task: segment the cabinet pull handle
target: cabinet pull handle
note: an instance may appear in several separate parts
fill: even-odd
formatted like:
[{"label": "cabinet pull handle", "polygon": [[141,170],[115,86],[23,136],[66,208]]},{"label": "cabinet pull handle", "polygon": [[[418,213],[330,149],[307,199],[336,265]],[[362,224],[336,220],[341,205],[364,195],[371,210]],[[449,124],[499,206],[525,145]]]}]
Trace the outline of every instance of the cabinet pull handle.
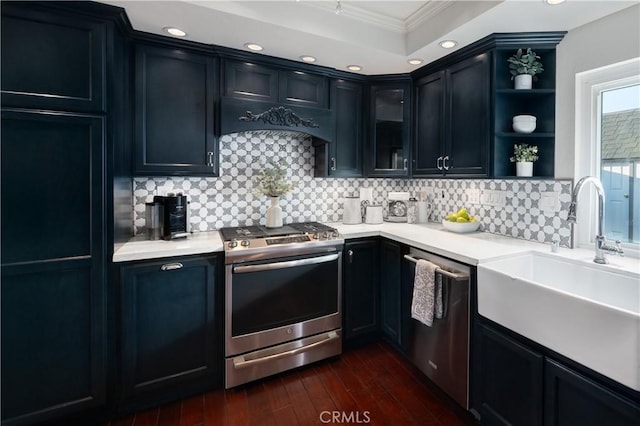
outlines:
[{"label": "cabinet pull handle", "polygon": [[439,170],[443,170],[442,165],[440,163],[443,159],[442,155],[441,157],[438,157],[436,162],[437,164],[438,171]]},{"label": "cabinet pull handle", "polygon": [[336,158],[334,157],[332,157],[331,160],[331,170],[334,171],[336,170],[337,166]]},{"label": "cabinet pull handle", "polygon": [[449,170],[449,164],[448,166],[447,161],[449,161],[449,156],[445,156],[443,159],[443,166],[444,170]]},{"label": "cabinet pull handle", "polygon": [[406,172],[408,169],[408,160],[406,157],[403,161],[403,168]]},{"label": "cabinet pull handle", "polygon": [[353,250],[348,250],[347,252],[349,265],[353,263],[353,257],[354,253]]},{"label": "cabinet pull handle", "polygon": [[214,167],[214,153],[212,152],[208,152],[207,155],[207,166],[210,167]]},{"label": "cabinet pull handle", "polygon": [[183,268],[183,264],[181,263],[169,263],[161,266],[161,270],[163,271],[167,271],[179,269]]}]

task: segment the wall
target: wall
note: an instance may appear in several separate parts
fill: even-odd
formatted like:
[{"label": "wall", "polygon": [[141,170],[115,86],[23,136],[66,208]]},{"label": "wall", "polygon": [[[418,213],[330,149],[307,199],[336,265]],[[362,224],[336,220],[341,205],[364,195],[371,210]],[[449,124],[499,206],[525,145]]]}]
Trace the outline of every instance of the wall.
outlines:
[{"label": "wall", "polygon": [[557,47],[556,142],[555,172],[557,178],[574,178],[575,162],[575,74],[640,56],[640,5],[636,5],[570,31]]},{"label": "wall", "polygon": [[[299,182],[296,190],[281,199],[284,223],[307,221],[340,222],[342,218],[342,198],[358,194],[360,187],[373,187],[374,203],[385,205],[388,191],[412,191],[424,190],[433,194],[433,209],[431,220],[437,222],[448,213],[465,206],[471,214],[481,219],[483,229],[489,232],[535,241],[550,242],[557,238],[565,248],[571,245],[570,225],[564,220],[570,199],[571,181],[537,180],[487,180],[417,179],[313,178],[313,148],[309,139],[275,135],[243,133],[223,136],[220,141],[220,178],[186,177],[134,178],[134,232],[141,232],[144,228],[145,202],[151,200],[153,195],[171,192],[183,192],[189,196],[192,228],[198,231],[206,231],[223,227],[262,224],[268,203],[266,197],[254,195],[251,190],[251,179],[269,159],[285,159],[289,165],[288,169],[291,179]],[[485,193],[489,190],[502,191],[504,206],[499,206],[478,203],[473,204],[468,201],[468,189]],[[542,192],[559,192],[560,211],[545,211],[538,206]]]}]

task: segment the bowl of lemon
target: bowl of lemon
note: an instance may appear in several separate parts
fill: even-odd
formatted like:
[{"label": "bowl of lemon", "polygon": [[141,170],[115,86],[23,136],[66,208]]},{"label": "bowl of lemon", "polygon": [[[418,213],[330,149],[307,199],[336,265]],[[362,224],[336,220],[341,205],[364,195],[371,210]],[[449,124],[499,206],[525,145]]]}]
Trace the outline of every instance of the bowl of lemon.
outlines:
[{"label": "bowl of lemon", "polygon": [[442,221],[442,224],[445,229],[452,232],[461,233],[467,233],[474,232],[478,229],[480,222],[474,217],[468,214],[467,210],[464,208],[460,208],[457,212],[448,214]]}]

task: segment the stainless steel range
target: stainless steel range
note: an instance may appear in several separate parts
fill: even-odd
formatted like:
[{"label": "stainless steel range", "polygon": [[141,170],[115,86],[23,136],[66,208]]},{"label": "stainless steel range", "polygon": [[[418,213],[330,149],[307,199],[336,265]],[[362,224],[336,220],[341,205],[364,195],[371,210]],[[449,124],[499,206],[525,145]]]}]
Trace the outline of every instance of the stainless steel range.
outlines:
[{"label": "stainless steel range", "polygon": [[220,229],[225,251],[225,387],[229,388],[339,354],[342,348],[341,333],[341,259],[344,240],[335,229],[315,222],[285,225],[279,228],[252,226]]}]

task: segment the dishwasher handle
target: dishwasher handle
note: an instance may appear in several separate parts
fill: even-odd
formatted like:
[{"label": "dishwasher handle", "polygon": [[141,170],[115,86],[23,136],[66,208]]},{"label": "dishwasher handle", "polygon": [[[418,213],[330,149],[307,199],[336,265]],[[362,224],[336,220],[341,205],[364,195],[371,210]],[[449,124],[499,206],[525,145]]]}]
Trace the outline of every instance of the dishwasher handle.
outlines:
[{"label": "dishwasher handle", "polygon": [[[465,273],[457,272],[453,272],[440,268],[436,272],[447,277],[457,281],[465,280],[469,280],[469,275]],[[414,257],[410,255],[404,255],[404,259],[408,260],[414,263],[417,263],[419,259]]]}]

